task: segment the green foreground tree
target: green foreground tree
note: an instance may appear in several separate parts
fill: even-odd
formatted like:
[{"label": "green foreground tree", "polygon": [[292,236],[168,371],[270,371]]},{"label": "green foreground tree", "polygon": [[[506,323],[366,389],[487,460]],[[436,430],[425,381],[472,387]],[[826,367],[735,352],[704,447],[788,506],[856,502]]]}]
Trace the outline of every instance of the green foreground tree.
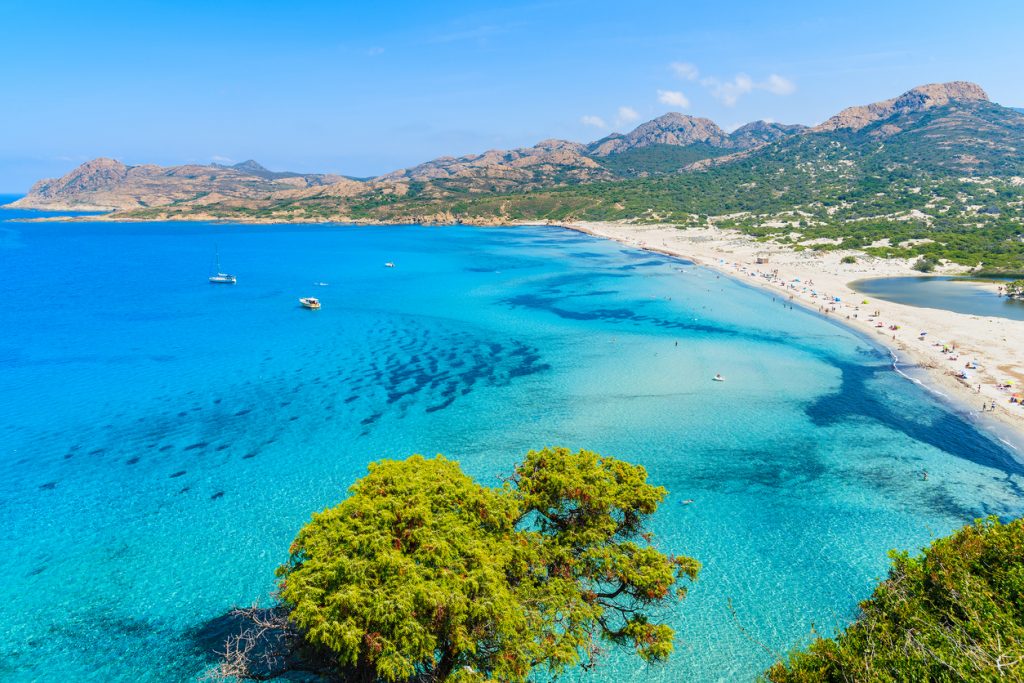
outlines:
[{"label": "green foreground tree", "polygon": [[792,653],[786,662],[777,663],[765,674],[772,683],[868,682],[1024,681],[1024,519],[1004,524],[992,518],[967,526],[951,536],[936,541],[918,558],[895,552],[889,578],[878,586],[871,598],[861,604],[861,617],[834,639],[818,639],[805,650]]},{"label": "green foreground tree", "polygon": [[[292,544],[288,563],[279,569],[281,609],[303,650],[319,662],[319,672],[347,681],[525,681],[535,669],[553,677],[573,666],[593,666],[607,645],[628,646],[646,661],[664,660],[673,651],[673,629],[656,618],[657,607],[683,596],[700,569],[695,559],[665,555],[653,547],[643,525],[666,495],[666,489],[649,485],[644,468],[589,452],[557,448],[530,452],[502,487],[483,487],[462,472],[457,462],[440,457],[375,462],[340,505],[314,515]],[[234,662],[221,673],[259,679],[238,655],[240,649],[252,659],[252,637],[236,642]]]}]

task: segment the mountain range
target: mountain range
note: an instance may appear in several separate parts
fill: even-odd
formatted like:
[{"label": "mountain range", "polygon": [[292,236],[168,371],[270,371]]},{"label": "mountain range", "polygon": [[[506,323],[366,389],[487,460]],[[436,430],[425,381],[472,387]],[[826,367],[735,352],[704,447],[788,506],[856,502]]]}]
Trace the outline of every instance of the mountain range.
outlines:
[{"label": "mountain range", "polygon": [[614,133],[588,144],[549,139],[527,148],[496,150],[458,157],[443,157],[362,182],[338,175],[272,172],[252,160],[233,165],[129,166],[111,159],[96,159],[83,164],[61,178],[41,180],[15,205],[27,208],[121,211],[167,206],[182,207],[234,206],[254,208],[267,202],[309,199],[313,197],[354,197],[367,192],[406,196],[411,184],[427,184],[416,193],[436,197],[454,191],[495,193],[530,190],[561,185],[673,173],[725,163],[778,142],[809,135],[861,131],[883,120],[887,124],[870,131],[873,138],[890,137],[904,131],[907,117],[937,108],[957,108],[970,103],[989,103],[985,91],[974,83],[956,82],[917,87],[892,100],[848,108],[813,128],[762,121],[750,123],[728,133],[709,119],[672,112],[640,125],[627,134]]},{"label": "mountain range", "polygon": [[[485,191],[509,191],[656,173],[680,169],[701,160],[752,148],[804,131],[806,127],[757,121],[741,127],[729,134],[709,119],[671,112],[645,123],[626,134],[613,134],[588,144],[551,139],[527,148],[488,151],[480,154],[439,158],[361,182],[339,175],[272,172],[252,160],[228,166],[219,164],[164,167],[152,165],[129,166],[113,159],[99,158],[86,162],[61,178],[40,180],[15,206],[64,210],[117,211],[166,206],[242,205],[268,198],[284,200],[313,196],[354,196],[362,190],[377,190],[387,184],[434,183],[440,188]],[[658,153],[638,157],[636,151],[653,149]]]},{"label": "mountain range", "polygon": [[[61,178],[41,180],[14,206],[45,209],[113,211],[112,217],[130,219],[210,219],[262,221],[472,222],[489,224],[521,221],[614,220],[657,220],[688,224],[704,216],[743,215],[728,221],[755,233],[795,212],[818,218],[803,223],[825,225],[882,218],[932,226],[987,206],[982,221],[997,217],[1009,226],[1020,208],[1014,202],[1024,175],[1024,113],[991,102],[983,89],[974,83],[960,81],[916,87],[895,98],[845,109],[815,127],[756,121],[728,133],[711,120],[671,111],[624,134],[615,133],[587,144],[549,139],[530,147],[440,158],[363,181],[337,175],[272,172],[251,160],[236,165],[130,166],[111,159],[90,160]],[[954,203],[945,197],[950,182],[957,183]]]}]

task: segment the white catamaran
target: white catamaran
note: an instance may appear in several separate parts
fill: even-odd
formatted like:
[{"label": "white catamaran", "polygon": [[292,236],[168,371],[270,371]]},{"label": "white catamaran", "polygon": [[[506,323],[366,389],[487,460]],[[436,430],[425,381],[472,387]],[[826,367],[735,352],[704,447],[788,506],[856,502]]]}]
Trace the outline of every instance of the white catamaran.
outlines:
[{"label": "white catamaran", "polygon": [[221,267],[219,259],[219,248],[216,251],[216,267],[217,273],[209,277],[209,282],[215,284],[234,284],[238,281],[235,275],[234,275],[221,272]]}]

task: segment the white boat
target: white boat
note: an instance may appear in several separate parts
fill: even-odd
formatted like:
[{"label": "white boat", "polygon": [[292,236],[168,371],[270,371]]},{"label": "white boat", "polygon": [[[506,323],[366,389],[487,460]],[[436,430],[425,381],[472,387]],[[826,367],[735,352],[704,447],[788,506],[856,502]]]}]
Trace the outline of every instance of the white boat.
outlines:
[{"label": "white boat", "polygon": [[392,262],[386,262],[384,267],[393,268],[395,267],[395,264]]},{"label": "white boat", "polygon": [[711,379],[714,381],[720,382],[724,382],[725,378],[721,376],[722,375],[716,373],[716,375]]},{"label": "white boat", "polygon": [[237,280],[236,275],[220,272],[219,250],[216,251],[216,265],[217,273],[209,277],[209,282],[215,284],[236,284]]},{"label": "white boat", "polygon": [[313,297],[305,297],[299,299],[300,304],[304,307],[308,309],[314,309],[312,310],[320,309],[321,305],[318,299]]}]

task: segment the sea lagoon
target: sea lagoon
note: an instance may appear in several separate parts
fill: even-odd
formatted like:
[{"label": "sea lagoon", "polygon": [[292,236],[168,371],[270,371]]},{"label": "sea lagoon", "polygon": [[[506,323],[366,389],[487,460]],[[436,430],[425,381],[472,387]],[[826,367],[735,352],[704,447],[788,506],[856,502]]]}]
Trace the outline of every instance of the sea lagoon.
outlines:
[{"label": "sea lagoon", "polygon": [[[654,667],[612,651],[596,669],[573,676],[588,681],[748,680],[816,630],[828,633],[848,622],[888,567],[887,550],[917,548],[977,517],[1024,515],[1024,466],[994,439],[893,371],[888,356],[869,341],[828,320],[701,267],[558,228],[385,227],[21,221],[37,214],[4,210],[0,227],[0,560],[5,578],[0,599],[0,678],[5,680],[188,681],[211,663],[205,626],[234,606],[267,601],[291,540],[312,512],[337,503],[373,459],[443,452],[483,483],[496,483],[528,449],[550,445],[587,448],[642,464],[671,493],[652,523],[661,549],[696,557],[705,565],[699,580],[670,616],[680,638],[670,662]],[[237,285],[209,285],[215,250]],[[321,299],[319,312],[298,307],[302,295]]]},{"label": "sea lagoon", "polygon": [[999,295],[997,286],[1004,286],[1015,278],[986,279],[954,276],[901,276],[858,280],[849,285],[856,291],[879,299],[917,307],[941,309],[969,315],[1024,320],[1024,302]]}]

